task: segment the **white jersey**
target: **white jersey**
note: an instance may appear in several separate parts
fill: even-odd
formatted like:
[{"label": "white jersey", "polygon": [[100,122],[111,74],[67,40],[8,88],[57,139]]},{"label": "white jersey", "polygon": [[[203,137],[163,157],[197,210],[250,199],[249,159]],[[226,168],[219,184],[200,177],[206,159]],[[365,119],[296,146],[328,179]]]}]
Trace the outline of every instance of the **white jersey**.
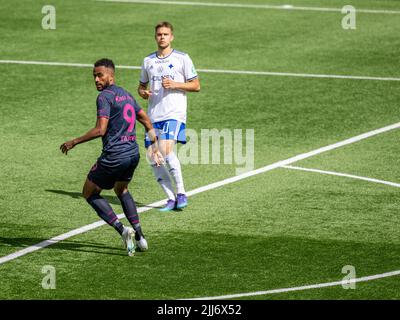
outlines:
[{"label": "white jersey", "polygon": [[174,50],[169,55],[163,58],[158,57],[156,52],[151,54],[144,59],[141,71],[140,83],[144,85],[149,84],[152,94],[149,99],[149,104],[147,113],[153,123],[170,119],[177,120],[186,124],[187,102],[186,92],[180,90],[164,89],[162,86],[162,77],[167,77],[174,81],[183,83],[194,79],[198,76],[191,59],[188,54]]}]

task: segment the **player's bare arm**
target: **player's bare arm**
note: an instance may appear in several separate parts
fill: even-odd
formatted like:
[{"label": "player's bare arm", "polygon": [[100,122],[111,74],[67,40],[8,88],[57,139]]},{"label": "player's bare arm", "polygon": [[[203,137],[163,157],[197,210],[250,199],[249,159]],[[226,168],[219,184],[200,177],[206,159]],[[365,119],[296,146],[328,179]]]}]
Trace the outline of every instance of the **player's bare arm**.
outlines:
[{"label": "player's bare arm", "polygon": [[108,122],[108,118],[98,118],[96,124],[96,126],[88,131],[87,133],[82,136],[69,141],[63,143],[60,147],[61,151],[67,155],[68,151],[75,147],[78,144],[86,142],[94,139],[100,137],[104,136],[107,130]]},{"label": "player's bare arm", "polygon": [[151,95],[152,94],[151,89],[150,91],[147,87],[147,85],[144,85],[140,83],[138,87],[138,93],[142,98],[147,100]]},{"label": "player's bare arm", "polygon": [[168,78],[163,78],[162,82],[162,86],[167,89],[180,90],[188,92],[199,92],[200,90],[200,82],[198,78],[196,78],[190,81],[186,82],[176,82]]}]

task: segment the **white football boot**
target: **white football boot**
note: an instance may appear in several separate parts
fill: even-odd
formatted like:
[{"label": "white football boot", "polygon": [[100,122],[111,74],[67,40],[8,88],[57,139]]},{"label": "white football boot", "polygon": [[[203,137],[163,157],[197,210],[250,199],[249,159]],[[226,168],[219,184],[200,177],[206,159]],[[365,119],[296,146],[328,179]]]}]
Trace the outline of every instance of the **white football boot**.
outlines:
[{"label": "white football boot", "polygon": [[142,235],[139,240],[135,240],[136,246],[142,251],[147,251],[148,249],[148,244],[146,240]]},{"label": "white football boot", "polygon": [[130,227],[124,227],[124,230],[122,234],[122,239],[127,250],[129,256],[133,256],[135,251],[135,244],[133,240],[134,239],[135,231]]}]

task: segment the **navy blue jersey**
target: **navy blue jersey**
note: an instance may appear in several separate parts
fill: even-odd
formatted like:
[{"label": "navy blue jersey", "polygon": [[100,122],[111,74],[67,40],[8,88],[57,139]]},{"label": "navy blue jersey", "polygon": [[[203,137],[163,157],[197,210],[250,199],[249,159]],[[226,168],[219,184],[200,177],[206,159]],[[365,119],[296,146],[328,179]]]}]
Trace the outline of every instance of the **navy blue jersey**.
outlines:
[{"label": "navy blue jersey", "polygon": [[96,103],[97,105],[97,118],[104,117],[109,119],[107,130],[102,139],[103,145],[102,157],[111,160],[115,160],[123,158],[131,157],[139,152],[136,140],[136,131],[135,129],[137,114],[143,111],[129,92],[122,88],[115,85],[111,85],[105,89],[98,95]]}]

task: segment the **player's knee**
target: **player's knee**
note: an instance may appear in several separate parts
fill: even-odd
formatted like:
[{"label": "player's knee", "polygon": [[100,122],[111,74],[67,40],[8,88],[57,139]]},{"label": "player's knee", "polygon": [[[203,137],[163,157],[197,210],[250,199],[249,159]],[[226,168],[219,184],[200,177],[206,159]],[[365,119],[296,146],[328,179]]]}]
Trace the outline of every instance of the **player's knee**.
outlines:
[{"label": "player's knee", "polygon": [[172,152],[169,150],[165,150],[162,154],[164,158],[164,159],[169,156],[169,154]]},{"label": "player's knee", "polygon": [[88,200],[92,194],[93,193],[86,191],[88,190],[83,189],[82,191],[82,195],[86,201],[87,200]]},{"label": "player's knee", "polygon": [[170,154],[174,152],[175,142],[175,140],[165,140],[165,144],[164,142],[162,153],[164,157],[166,157]]},{"label": "player's knee", "polygon": [[94,194],[98,194],[101,192],[101,188],[100,188],[88,179],[85,182],[85,183],[82,190],[82,195],[86,200]]},{"label": "player's knee", "polygon": [[82,192],[81,192],[83,197],[87,200],[90,196],[90,195],[87,190],[86,185],[86,183],[83,187]]},{"label": "player's knee", "polygon": [[82,196],[86,199],[84,200],[88,200],[93,194],[97,194],[100,193],[95,190],[90,189],[85,186],[84,186],[82,192]]},{"label": "player's knee", "polygon": [[128,191],[127,189],[114,188],[114,190],[115,194],[119,197],[124,193]]},{"label": "player's knee", "polygon": [[118,185],[118,182],[114,187],[114,191],[115,193],[118,197],[127,192],[128,192],[128,187],[125,185]]}]

